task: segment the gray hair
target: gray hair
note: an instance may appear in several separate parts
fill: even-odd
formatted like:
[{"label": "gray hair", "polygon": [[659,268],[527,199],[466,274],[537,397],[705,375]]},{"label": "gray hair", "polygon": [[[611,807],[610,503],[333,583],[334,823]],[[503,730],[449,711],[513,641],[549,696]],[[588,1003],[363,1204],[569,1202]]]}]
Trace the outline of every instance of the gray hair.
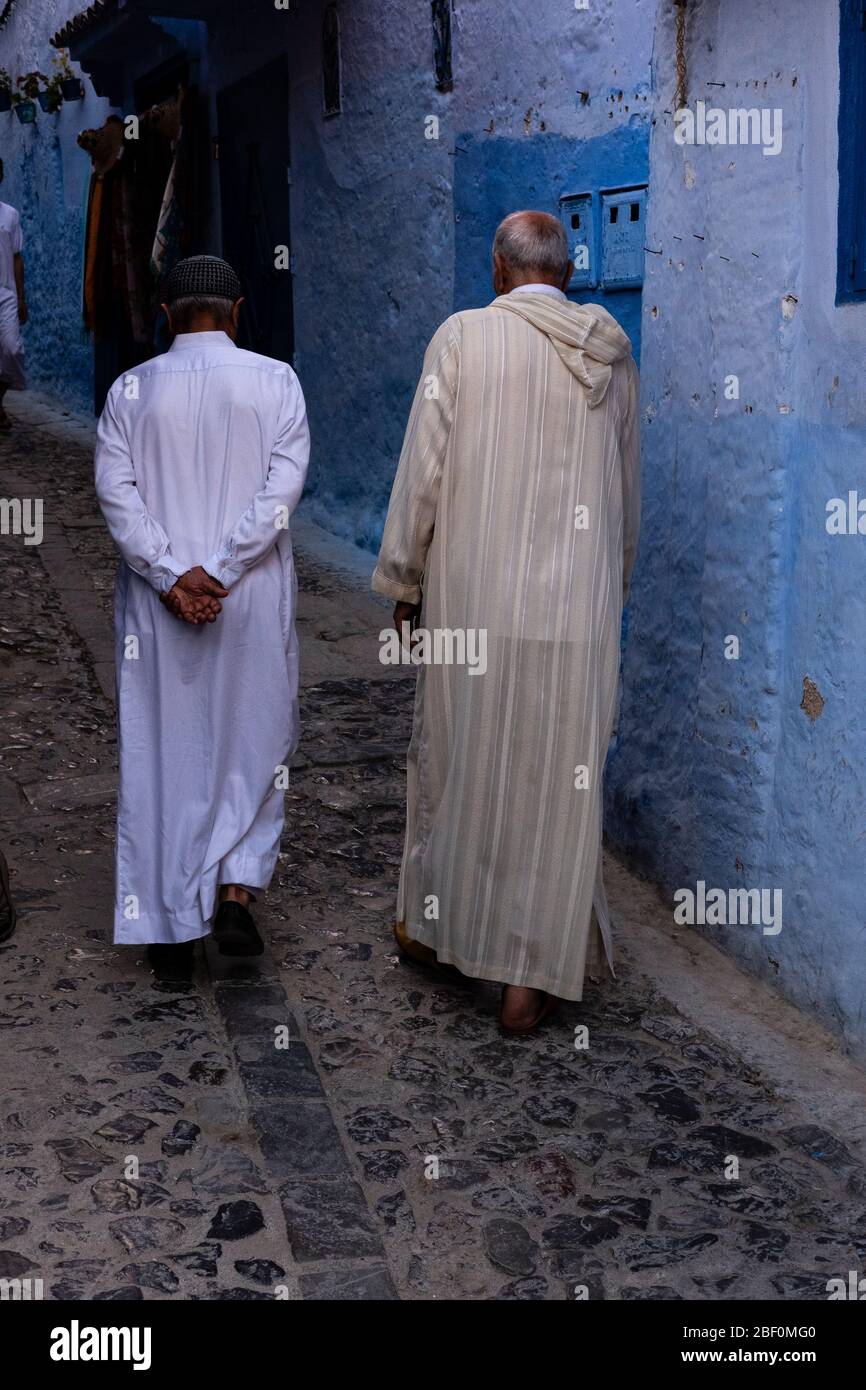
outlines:
[{"label": "gray hair", "polygon": [[569,258],[569,247],[566,232],[560,220],[548,213],[524,210],[510,214],[499,224],[492,247],[512,269],[523,273],[534,272],[560,279],[564,276]]},{"label": "gray hair", "polygon": [[226,321],[230,319],[233,302],[228,298],[204,295],[190,295],[180,297],[169,304],[175,331],[181,331],[195,319],[207,315],[218,321]]}]

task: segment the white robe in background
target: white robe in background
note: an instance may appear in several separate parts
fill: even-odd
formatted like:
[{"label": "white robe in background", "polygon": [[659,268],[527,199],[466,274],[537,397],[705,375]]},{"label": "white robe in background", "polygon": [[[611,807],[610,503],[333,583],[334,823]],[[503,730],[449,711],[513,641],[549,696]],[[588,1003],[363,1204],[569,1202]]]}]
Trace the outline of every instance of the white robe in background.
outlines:
[{"label": "white robe in background", "polygon": [[22,390],[26,387],[24,368],[24,350],[19,320],[18,298],[14,275],[14,257],[22,251],[22,234],[19,215],[16,209],[10,205],[0,202],[0,383],[9,389]]},{"label": "white robe in background", "polygon": [[[283,796],[278,769],[287,766],[298,739],[298,650],[294,626],[295,578],[287,519],[300,498],[307,470],[309,438],[303,394],[290,366],[237,348],[223,332],[179,334],[168,352],[133,369],[112,386],[99,422],[95,464],[96,489],[106,521],[122,556],[116,583],[116,643],[120,777],[118,806],[115,941],[120,944],[186,941],[207,934],[220,883],[232,882],[263,890],[273,874],[283,821]],[[215,623],[194,627],[173,617],[158,598],[182,573],[199,564],[230,591]]]}]

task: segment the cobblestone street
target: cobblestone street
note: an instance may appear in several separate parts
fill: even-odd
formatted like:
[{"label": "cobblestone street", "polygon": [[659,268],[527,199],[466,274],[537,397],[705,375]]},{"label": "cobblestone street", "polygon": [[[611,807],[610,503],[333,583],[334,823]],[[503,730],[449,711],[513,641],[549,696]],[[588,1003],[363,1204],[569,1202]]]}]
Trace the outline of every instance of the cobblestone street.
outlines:
[{"label": "cobblestone street", "polygon": [[[697,986],[692,1011],[646,968],[648,949],[627,949],[617,981],[598,985],[528,1040],[504,1040],[495,1029],[496,987],[453,984],[397,959],[391,931],[400,850],[413,677],[378,664],[378,632],[389,610],[304,541],[312,528],[298,527],[303,734],[294,766],[278,875],[258,913],[269,947],[260,962],[230,963],[209,950],[199,957],[193,987],[155,984],[138,948],[113,948],[110,937],[115,760],[111,609],[115,555],[93,499],[86,428],[36,426],[14,400],[15,431],[0,441],[0,496],[44,498],[44,544],[4,534],[0,551],[1,838],[20,911],[18,932],[0,951],[0,1276],[42,1279],[46,1299],[179,1299],[827,1299],[827,1281],[866,1264],[863,1078],[809,1025],[802,1052],[846,1084],[860,1129],[830,1120],[703,1018]],[[610,872],[613,919],[654,896],[613,863]],[[762,987],[750,981],[744,1033],[762,1028]],[[692,968],[710,991],[716,951],[702,942]],[[275,1047],[275,1029],[289,1025],[289,1046]]]}]

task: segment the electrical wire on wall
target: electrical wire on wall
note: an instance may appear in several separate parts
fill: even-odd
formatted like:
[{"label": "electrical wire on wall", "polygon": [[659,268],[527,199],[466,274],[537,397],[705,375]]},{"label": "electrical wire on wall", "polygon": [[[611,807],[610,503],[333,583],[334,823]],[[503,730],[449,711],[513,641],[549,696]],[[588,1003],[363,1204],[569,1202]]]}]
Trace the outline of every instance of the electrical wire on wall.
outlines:
[{"label": "electrical wire on wall", "polygon": [[685,33],[687,0],[673,0],[677,8],[676,19],[676,63],[677,85],[674,110],[679,110],[686,106],[687,98],[687,78],[685,48]]}]

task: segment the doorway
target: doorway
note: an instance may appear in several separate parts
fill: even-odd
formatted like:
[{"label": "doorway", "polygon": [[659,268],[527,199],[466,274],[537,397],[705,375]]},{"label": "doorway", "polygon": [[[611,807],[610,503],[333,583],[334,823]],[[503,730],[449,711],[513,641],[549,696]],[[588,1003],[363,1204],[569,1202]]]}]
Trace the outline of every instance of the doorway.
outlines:
[{"label": "doorway", "polygon": [[291,363],[294,347],[291,268],[275,268],[276,248],[286,248],[280,263],[290,254],[289,174],[290,169],[288,60],[284,55],[219,92],[217,99],[219,141],[218,145],[223,254],[237,271],[246,292],[237,342],[242,347]]}]

